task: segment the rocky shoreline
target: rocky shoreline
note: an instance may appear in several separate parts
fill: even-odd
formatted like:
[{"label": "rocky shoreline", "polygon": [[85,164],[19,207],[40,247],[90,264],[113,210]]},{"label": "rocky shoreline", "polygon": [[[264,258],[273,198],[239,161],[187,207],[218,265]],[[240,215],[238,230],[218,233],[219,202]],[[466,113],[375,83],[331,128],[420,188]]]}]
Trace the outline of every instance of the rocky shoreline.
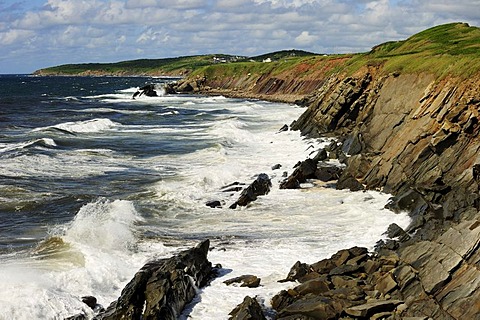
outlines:
[{"label": "rocky shoreline", "polygon": [[[343,143],[343,150],[350,155],[346,160],[346,167],[339,178],[337,187],[357,190],[362,188],[380,190],[396,195],[388,207],[393,210],[409,212],[413,221],[407,230],[396,230],[392,235],[396,239],[380,245],[374,255],[378,260],[386,259],[391,263],[380,268],[383,273],[372,276],[361,262],[358,270],[344,274],[356,290],[364,290],[353,304],[368,305],[372,299],[395,300],[395,309],[388,305],[388,310],[381,310],[379,301],[374,301],[377,316],[371,315],[372,310],[367,312],[368,316],[349,314],[345,306],[340,307],[343,311],[333,316],[320,316],[310,309],[310,300],[334,301],[331,293],[308,293],[305,297],[292,291],[287,300],[278,305],[278,312],[286,319],[322,319],[353,318],[399,319],[411,317],[421,319],[480,319],[480,228],[479,202],[480,160],[478,155],[480,127],[479,123],[480,95],[478,91],[479,74],[466,80],[449,76],[439,78],[427,73],[411,74],[385,73],[378,67],[366,66],[353,75],[334,75],[322,80],[322,85],[311,94],[297,102],[307,107],[303,115],[292,124],[292,129],[301,131],[304,136],[319,137],[328,134],[338,136]],[[202,79],[202,83],[192,87],[194,92],[211,93],[208,79]],[[309,266],[304,267],[320,278],[331,277],[330,270],[327,275]],[[295,307],[296,312],[281,313],[292,305],[309,305],[304,309]],[[243,93],[243,97],[258,97],[253,90]],[[382,281],[388,281],[388,291],[378,289],[383,287]],[[342,289],[330,284],[328,291]],[[272,91],[271,96],[280,97],[286,93],[281,91],[278,96]],[[345,266],[354,264],[346,259]]]},{"label": "rocky shoreline", "polygon": [[[442,319],[480,319],[480,223],[479,206],[480,160],[477,154],[480,149],[480,93],[478,89],[480,74],[466,81],[453,77],[438,78],[426,73],[414,74],[384,73],[377,67],[367,66],[352,75],[334,75],[317,81],[315,90],[299,99],[299,95],[283,91],[281,87],[266,94],[262,88],[243,90],[226,87],[221,90],[211,89],[216,84],[207,78],[187,79],[169,87],[170,92],[182,92],[224,95],[234,97],[253,98],[289,102],[296,101],[306,107],[304,114],[292,124],[290,128],[310,137],[337,136],[341,144],[332,145],[312,158],[300,162],[293,174],[281,185],[286,188],[294,188],[305,179],[336,180],[337,188],[382,190],[395,196],[386,206],[393,211],[408,211],[413,221],[406,231],[392,224],[387,231],[391,239],[378,245],[374,253],[358,247],[338,251],[332,257],[310,265],[300,262],[294,265],[284,281],[292,281],[292,289],[281,292],[271,300],[277,319]],[[254,297],[247,297],[231,314],[231,319],[265,319],[264,308]],[[324,164],[325,157],[337,157],[347,165],[341,170]],[[275,79],[262,79],[264,85],[272,84]],[[174,274],[183,268],[173,268]]]}]

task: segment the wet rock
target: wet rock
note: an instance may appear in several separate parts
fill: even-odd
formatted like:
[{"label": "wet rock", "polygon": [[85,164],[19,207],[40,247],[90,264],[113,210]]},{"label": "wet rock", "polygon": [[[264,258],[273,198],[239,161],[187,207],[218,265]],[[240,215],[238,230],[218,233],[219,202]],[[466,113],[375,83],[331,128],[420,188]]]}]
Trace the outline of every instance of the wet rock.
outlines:
[{"label": "wet rock", "polygon": [[300,187],[300,184],[305,182],[309,179],[315,178],[315,174],[317,167],[317,163],[312,159],[307,159],[301,162],[296,168],[292,174],[284,181],[280,185],[280,189],[295,189]]},{"label": "wet rock", "polygon": [[253,275],[245,275],[241,276],[224,281],[225,285],[231,285],[235,283],[241,283],[240,287],[245,287],[254,288],[258,287],[260,285],[261,279]]},{"label": "wet rock", "polygon": [[272,170],[277,170],[281,168],[283,166],[281,164],[277,164],[271,167]]},{"label": "wet rock", "polygon": [[241,304],[239,305],[229,313],[229,320],[266,320],[261,307],[257,300],[248,296],[246,296]]},{"label": "wet rock", "polygon": [[393,223],[389,225],[389,226],[386,233],[388,237],[392,239],[394,238],[398,238],[400,242],[405,242],[409,240],[410,240],[410,236],[399,226],[395,223]]},{"label": "wet rock", "polygon": [[284,132],[289,130],[289,126],[286,124],[284,124],[279,130],[278,132],[281,133],[279,132]]},{"label": "wet rock", "polygon": [[258,196],[265,195],[269,193],[271,185],[271,180],[267,174],[262,173],[256,178],[257,179],[245,189],[242,192],[238,200],[230,206],[230,209],[234,209],[238,206],[245,206],[251,202],[256,200]]},{"label": "wet rock", "polygon": [[212,264],[206,259],[210,243],[207,239],[194,248],[179,253],[173,257],[154,261],[145,264],[129,283],[124,288],[119,299],[111,304],[106,310],[94,318],[98,320],[135,319],[159,319],[172,320],[177,319],[177,315],[181,313],[186,304],[190,302],[196,294],[196,287],[204,287],[212,277]]},{"label": "wet rock", "polygon": [[363,190],[365,189],[362,183],[361,183],[356,179],[349,173],[345,171],[343,171],[341,176],[340,177],[337,182],[336,186],[337,190],[348,189],[352,191],[358,191]]},{"label": "wet rock", "polygon": [[220,208],[222,207],[222,203],[220,201],[216,200],[211,200],[213,201],[208,201],[206,204],[206,206],[213,208]]},{"label": "wet rock", "polygon": [[95,297],[91,296],[86,296],[82,297],[82,302],[86,304],[88,306],[93,310],[97,305],[97,299]]},{"label": "wet rock", "polygon": [[310,266],[311,265],[305,264],[307,263],[302,263],[298,260],[292,267],[289,272],[285,280],[281,280],[278,282],[283,282],[300,280],[300,279],[306,275],[312,270]]},{"label": "wet rock", "polygon": [[313,159],[313,161],[318,163],[319,161],[323,161],[328,159],[328,155],[326,150],[323,148],[321,148],[317,153]]},{"label": "wet rock", "polygon": [[324,163],[319,163],[316,170],[315,174],[315,178],[322,181],[327,182],[331,181],[338,180],[342,173],[342,169],[341,168],[334,165],[332,165]]}]

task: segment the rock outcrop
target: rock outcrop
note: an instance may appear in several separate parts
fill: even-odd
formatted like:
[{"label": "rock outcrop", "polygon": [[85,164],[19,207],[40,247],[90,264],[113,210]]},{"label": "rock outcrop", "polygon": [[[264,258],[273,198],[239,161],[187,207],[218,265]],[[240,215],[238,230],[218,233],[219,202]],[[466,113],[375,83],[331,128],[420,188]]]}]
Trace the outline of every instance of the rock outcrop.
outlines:
[{"label": "rock outcrop", "polygon": [[397,285],[397,298],[405,303],[406,307],[402,314],[408,316],[431,317],[435,319],[475,319],[480,317],[480,286],[478,265],[480,252],[480,216],[478,212],[479,195],[478,172],[480,141],[479,111],[480,107],[479,76],[466,80],[452,77],[436,78],[429,74],[395,74],[383,75],[374,67],[365,68],[350,77],[332,77],[316,92],[305,99],[309,109],[291,126],[306,135],[317,136],[329,133],[343,136],[344,148],[350,150],[347,166],[339,179],[339,184],[345,181],[363,188],[382,190],[396,196],[388,206],[392,209],[409,211],[414,221],[407,231],[407,241],[387,244],[398,253],[398,262],[390,276]]},{"label": "rock outcrop", "polygon": [[207,257],[210,242],[206,240],[194,248],[182,252],[170,258],[153,261],[148,263],[137,272],[134,277],[124,288],[119,299],[111,304],[106,310],[94,318],[98,320],[139,319],[153,319],[176,320],[185,307],[196,295],[196,288],[205,286],[212,277],[212,266]]},{"label": "rock outcrop", "polygon": [[258,196],[265,195],[270,192],[270,187],[272,186],[271,181],[267,174],[263,173],[258,175],[256,179],[246,188],[242,191],[239,197],[229,208],[234,209],[238,206],[245,206],[251,202],[256,200]]}]

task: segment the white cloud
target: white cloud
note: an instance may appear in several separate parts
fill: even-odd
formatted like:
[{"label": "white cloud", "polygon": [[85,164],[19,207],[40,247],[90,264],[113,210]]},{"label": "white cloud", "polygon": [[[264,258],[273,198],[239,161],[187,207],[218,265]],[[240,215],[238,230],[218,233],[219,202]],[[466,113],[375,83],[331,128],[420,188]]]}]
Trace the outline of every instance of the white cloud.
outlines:
[{"label": "white cloud", "polygon": [[35,34],[34,32],[29,30],[13,29],[14,30],[9,30],[5,32],[0,32],[0,44],[4,46],[7,46],[21,42],[27,41],[29,38],[34,36]]},{"label": "white cloud", "polygon": [[303,47],[307,46],[317,41],[318,37],[310,35],[311,34],[307,31],[302,31],[300,35],[298,35],[295,39],[295,43]]},{"label": "white cloud", "polygon": [[37,5],[43,0],[37,0],[35,5],[20,5],[12,6],[0,5],[0,68],[1,73],[6,67],[23,66],[22,61],[34,59],[38,54],[38,67],[70,62],[72,58],[87,62],[97,59],[103,61],[117,61],[123,59],[153,58],[202,53],[228,53],[246,55],[255,55],[277,50],[296,47],[313,52],[352,52],[364,51],[381,42],[406,38],[412,34],[437,24],[455,21],[464,21],[476,26],[480,25],[480,0],[251,0],[44,0],[43,5]]}]

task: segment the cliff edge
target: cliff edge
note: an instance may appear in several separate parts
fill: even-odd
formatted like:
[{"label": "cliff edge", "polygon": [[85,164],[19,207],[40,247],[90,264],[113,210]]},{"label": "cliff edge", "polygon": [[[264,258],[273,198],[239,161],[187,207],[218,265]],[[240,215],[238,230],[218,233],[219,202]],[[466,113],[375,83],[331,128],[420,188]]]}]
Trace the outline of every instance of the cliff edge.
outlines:
[{"label": "cliff edge", "polygon": [[[372,289],[362,294],[391,302],[383,318],[396,319],[411,317],[442,319],[480,319],[480,216],[479,211],[480,155],[480,90],[480,29],[459,23],[436,27],[417,34],[404,41],[390,42],[375,47],[368,54],[304,62],[293,67],[261,74],[246,69],[230,75],[223,69],[220,73],[210,67],[185,81],[195,80],[192,91],[214,94],[223,92],[228,95],[298,102],[308,109],[291,127],[309,136],[334,135],[341,138],[345,145],[355,143],[357,147],[349,150],[346,170],[342,174],[352,176],[366,188],[385,191],[396,196],[387,206],[391,209],[408,211],[412,218],[412,223],[408,229],[398,231],[401,237],[379,246],[378,256],[390,262],[369,276],[364,262],[354,272],[344,273],[357,287]],[[323,305],[332,297],[309,291],[305,296],[294,290],[280,295],[279,315],[285,314],[285,319],[322,319],[319,305]],[[357,311],[366,304],[358,303],[357,308],[335,314],[348,319],[367,318],[368,311]],[[333,279],[331,274],[323,275],[311,266],[307,266],[302,275],[315,273],[315,279]],[[354,256],[348,254],[342,263],[348,263]],[[375,301],[373,308],[384,302]],[[369,265],[382,264],[372,260]]]}]

